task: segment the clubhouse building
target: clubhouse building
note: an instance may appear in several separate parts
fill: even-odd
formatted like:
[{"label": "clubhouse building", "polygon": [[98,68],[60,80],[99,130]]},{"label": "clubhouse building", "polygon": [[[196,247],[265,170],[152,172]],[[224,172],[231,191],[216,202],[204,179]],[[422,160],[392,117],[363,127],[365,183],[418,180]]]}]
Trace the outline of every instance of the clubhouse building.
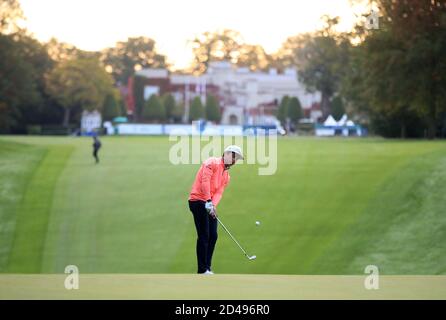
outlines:
[{"label": "clubhouse building", "polygon": [[[287,95],[291,97],[297,97],[301,103],[306,118],[316,121],[323,115],[320,109],[320,93],[307,93],[304,86],[299,80],[297,71],[293,69],[286,69],[282,74],[271,68],[268,72],[254,72],[246,68],[241,68],[223,60],[219,62],[211,62],[206,72],[198,76],[186,74],[170,74],[166,69],[143,69],[136,72],[137,76],[144,78],[144,99],[148,99],[153,94],[162,95],[166,93],[171,93],[177,102],[185,105],[184,121],[188,118],[188,113],[191,101],[197,96],[201,98],[204,104],[206,96],[210,94],[216,97],[222,110],[222,124],[231,125],[272,125],[278,123],[275,114],[282,98]],[[134,99],[126,99],[128,112],[130,116],[135,111]],[[133,81],[129,81],[128,94],[133,92]]]}]

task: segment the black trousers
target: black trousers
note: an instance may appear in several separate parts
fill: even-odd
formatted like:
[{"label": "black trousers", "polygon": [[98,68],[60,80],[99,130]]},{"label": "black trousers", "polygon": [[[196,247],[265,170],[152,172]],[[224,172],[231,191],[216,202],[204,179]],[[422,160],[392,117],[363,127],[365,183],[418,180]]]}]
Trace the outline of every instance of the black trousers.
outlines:
[{"label": "black trousers", "polygon": [[196,250],[198,267],[198,273],[203,273],[207,270],[211,270],[211,263],[214,250],[218,235],[217,234],[217,220],[211,217],[205,208],[205,201],[189,201],[189,207],[193,215],[197,234]]},{"label": "black trousers", "polygon": [[99,161],[98,154],[99,148],[94,148],[93,151],[93,156],[95,159],[97,164]]}]

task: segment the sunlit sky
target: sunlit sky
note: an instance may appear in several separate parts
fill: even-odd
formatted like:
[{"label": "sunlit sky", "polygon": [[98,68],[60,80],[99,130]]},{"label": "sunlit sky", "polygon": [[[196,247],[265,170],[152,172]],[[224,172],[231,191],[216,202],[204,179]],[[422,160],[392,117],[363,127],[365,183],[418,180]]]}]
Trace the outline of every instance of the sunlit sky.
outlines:
[{"label": "sunlit sky", "polygon": [[114,46],[117,41],[125,41],[128,37],[146,36],[156,40],[158,52],[168,56],[170,62],[177,68],[187,67],[192,58],[192,51],[187,41],[205,31],[213,31],[227,28],[239,31],[246,43],[261,44],[268,53],[275,52],[288,37],[300,33],[315,30],[321,26],[320,17],[325,14],[341,17],[340,30],[349,30],[353,24],[355,17],[362,9],[358,7],[352,8],[349,0],[179,0],[19,0],[27,20],[25,25],[40,41],[46,41],[54,36],[60,41],[70,43],[81,49],[94,51]]}]

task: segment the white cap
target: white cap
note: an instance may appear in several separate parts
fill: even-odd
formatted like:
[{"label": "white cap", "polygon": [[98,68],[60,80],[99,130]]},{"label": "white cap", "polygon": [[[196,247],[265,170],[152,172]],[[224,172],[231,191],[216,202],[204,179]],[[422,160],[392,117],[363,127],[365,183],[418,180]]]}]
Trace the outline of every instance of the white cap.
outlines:
[{"label": "white cap", "polygon": [[235,145],[231,145],[227,147],[226,147],[224,151],[224,153],[229,152],[234,152],[236,154],[236,158],[238,159],[242,159],[243,160],[244,158],[242,153],[241,148]]}]

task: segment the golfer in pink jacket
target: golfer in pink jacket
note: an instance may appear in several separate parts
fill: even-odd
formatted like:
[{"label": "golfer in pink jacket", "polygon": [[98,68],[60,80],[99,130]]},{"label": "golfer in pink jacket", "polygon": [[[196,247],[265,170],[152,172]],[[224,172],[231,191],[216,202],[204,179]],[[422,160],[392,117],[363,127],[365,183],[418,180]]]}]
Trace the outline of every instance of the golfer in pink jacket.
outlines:
[{"label": "golfer in pink jacket", "polygon": [[241,150],[238,146],[232,145],[225,149],[222,158],[212,157],[206,160],[201,166],[197,174],[189,196],[189,207],[193,215],[198,238],[197,237],[196,250],[199,274],[213,274],[211,267],[212,256],[217,239],[217,206],[221,199],[225,188],[228,185],[230,178],[228,171],[239,159],[244,159]]}]

